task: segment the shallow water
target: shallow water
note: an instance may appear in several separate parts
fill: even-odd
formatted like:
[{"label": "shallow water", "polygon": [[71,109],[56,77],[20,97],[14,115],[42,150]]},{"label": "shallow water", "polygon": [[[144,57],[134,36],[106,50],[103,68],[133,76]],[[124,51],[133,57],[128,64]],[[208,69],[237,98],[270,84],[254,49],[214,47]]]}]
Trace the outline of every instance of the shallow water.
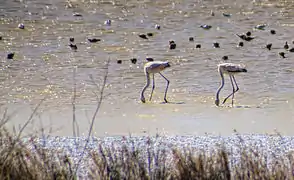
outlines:
[{"label": "shallow water", "polygon": [[[0,1],[0,35],[4,38],[0,42],[0,100],[2,115],[6,107],[11,115],[8,125],[9,129],[16,125],[16,130],[29,119],[30,115],[39,102],[44,99],[33,118],[26,128],[25,133],[41,132],[42,126],[46,134],[69,136],[73,134],[72,100],[74,83],[76,83],[76,119],[79,129],[78,135],[87,134],[96,105],[105,72],[105,62],[110,59],[108,75],[102,105],[95,121],[93,132],[96,136],[108,135],[165,133],[170,134],[231,134],[235,128],[239,133],[268,133],[279,132],[286,135],[293,135],[294,113],[294,53],[287,52],[282,47],[287,40],[291,48],[292,44],[294,2],[288,1],[165,1],[71,1],[71,5],[62,0],[38,1]],[[235,108],[229,107],[230,101],[221,107],[216,107],[214,103],[215,93],[221,81],[216,67],[224,55],[228,55],[229,62],[246,64],[248,73],[235,76],[241,90],[235,95]],[[140,92],[145,83],[145,76],[142,69],[147,57],[170,62],[172,67],[162,72],[170,81],[168,100],[172,103],[162,104],[165,82],[160,76],[156,75],[156,88],[152,102],[140,103]],[[244,42],[244,48],[236,47],[240,40],[235,34],[252,31],[252,36],[256,37],[252,42]],[[74,37],[78,48],[76,53],[68,47],[70,36]],[[226,84],[221,94],[222,98],[232,90],[227,76]],[[154,36],[146,40],[139,38],[138,33],[154,32]],[[178,46],[175,50],[168,50],[168,40],[174,40]],[[100,43],[88,43],[87,37],[102,38]],[[256,30],[252,27],[264,23],[268,25],[264,30]],[[5,55],[10,52],[15,52],[15,60],[8,60]],[[199,27],[202,23],[213,25],[209,31]],[[106,19],[112,19],[111,27],[103,24]],[[268,51],[265,46],[268,42],[273,44],[272,50]],[[25,30],[16,28],[20,22],[25,24]],[[286,52],[287,58],[281,58],[278,53],[282,51]],[[218,41],[221,48],[213,48],[212,43]],[[222,12],[232,13],[232,17],[223,17]],[[130,58],[138,58],[137,65],[130,62]],[[76,12],[82,14],[81,18],[72,15]],[[160,30],[154,29],[155,23],[161,26]],[[271,29],[276,30],[276,35],[269,34]],[[188,42],[189,37],[194,37],[195,42]],[[202,45],[201,49],[194,48],[197,43]],[[123,60],[122,64],[117,64],[118,59]],[[150,88],[145,95],[148,99]],[[216,15],[211,17],[211,9]]]}]

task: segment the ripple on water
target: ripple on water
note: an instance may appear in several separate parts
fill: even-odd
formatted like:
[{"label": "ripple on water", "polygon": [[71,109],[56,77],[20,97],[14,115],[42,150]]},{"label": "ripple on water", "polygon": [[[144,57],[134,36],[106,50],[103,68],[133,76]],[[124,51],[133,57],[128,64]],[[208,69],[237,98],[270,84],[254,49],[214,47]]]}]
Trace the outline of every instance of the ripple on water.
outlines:
[{"label": "ripple on water", "polygon": [[[213,125],[219,123],[219,116],[226,120],[223,124],[231,124],[229,117],[235,118],[241,115],[240,128],[246,127],[245,132],[250,132],[252,128],[246,119],[251,118],[256,120],[257,131],[262,132],[275,126],[282,131],[292,134],[283,124],[292,124],[293,114],[293,90],[294,78],[290,78],[294,71],[294,64],[290,62],[294,53],[286,52],[286,58],[280,58],[279,52],[284,51],[283,46],[286,41],[292,42],[293,1],[261,2],[248,0],[235,2],[231,1],[224,2],[196,1],[189,0],[181,2],[159,1],[149,1],[143,4],[133,0],[125,2],[91,1],[87,3],[76,1],[66,2],[58,0],[36,2],[30,0],[21,2],[7,1],[0,4],[0,35],[4,37],[0,44],[0,55],[5,58],[8,52],[15,52],[15,60],[0,59],[0,73],[1,103],[11,102],[26,106],[29,102],[33,108],[36,103],[45,96],[44,109],[58,109],[69,116],[65,117],[71,119],[72,112],[67,110],[72,108],[73,85],[76,84],[76,103],[82,109],[88,107],[95,108],[105,73],[105,61],[110,58],[104,99],[101,112],[106,113],[99,115],[100,121],[96,124],[104,131],[111,131],[108,121],[115,124],[127,121],[122,126],[123,131],[128,131],[128,126],[135,125],[137,129],[149,127],[154,128],[160,124],[136,124],[131,122],[141,118],[140,114],[164,114],[159,118],[172,120],[160,127],[177,133],[185,132],[189,127],[198,124],[207,130],[223,132],[221,128],[229,133],[236,125],[229,128]],[[222,107],[215,107],[214,99],[220,80],[216,65],[221,62],[222,56],[228,56],[228,62],[245,64],[248,70],[247,74],[235,76],[240,89],[235,96],[235,108],[228,108],[230,100]],[[162,72],[170,81],[167,98],[171,103],[161,104],[166,83],[159,75],[155,75],[156,87],[153,101],[141,105],[140,94],[146,80],[142,69],[147,57],[151,57],[156,60],[169,61],[172,66],[169,70]],[[241,34],[250,31],[255,38],[252,42],[244,42],[244,47],[236,47],[240,40],[235,34]],[[230,78],[226,77],[226,83],[221,94],[221,99],[231,92]],[[68,37],[74,37],[78,49],[75,53],[68,46]],[[138,37],[139,33],[153,33],[154,35],[146,40]],[[87,42],[87,37],[102,38],[100,42],[93,44]],[[257,24],[268,24],[264,31],[253,29]],[[177,45],[176,49],[170,50],[167,43],[171,40],[175,41]],[[273,126],[267,129],[260,122],[267,119]],[[211,24],[212,28],[207,30],[200,28],[200,24]],[[271,52],[264,48],[266,43],[273,43]],[[282,118],[289,120],[279,124],[273,121]],[[16,27],[22,22],[27,29],[21,30]],[[80,124],[87,122],[88,117],[80,117]],[[215,41],[220,42],[220,48],[212,48]],[[137,65],[131,64],[130,58],[137,58]],[[109,19],[113,22],[108,27],[103,23]],[[273,35],[269,33],[269,29],[275,29],[277,34]],[[230,18],[222,16],[224,12],[232,14]],[[73,17],[74,12],[80,13],[83,17]],[[187,37],[194,37],[194,42],[189,42]],[[72,71],[77,68],[75,80]],[[201,44],[201,48],[196,50],[196,44]],[[155,24],[159,24],[161,28],[156,30]],[[127,113],[126,119],[120,118]],[[211,10],[216,15],[211,17]],[[55,121],[60,121],[58,114]],[[121,64],[116,63],[120,58]],[[149,88],[145,97],[150,93]],[[192,127],[189,132],[194,133]],[[92,74],[93,80],[89,78]]]}]

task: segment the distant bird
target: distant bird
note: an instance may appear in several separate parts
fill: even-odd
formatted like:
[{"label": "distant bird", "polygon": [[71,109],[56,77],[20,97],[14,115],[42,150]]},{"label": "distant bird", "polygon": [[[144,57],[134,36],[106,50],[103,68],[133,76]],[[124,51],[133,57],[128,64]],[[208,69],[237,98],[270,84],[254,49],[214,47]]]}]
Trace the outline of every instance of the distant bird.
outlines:
[{"label": "distant bird", "polygon": [[246,38],[245,36],[245,41],[250,41],[254,39],[254,37],[247,36]]},{"label": "distant bird", "polygon": [[241,47],[245,46],[244,45],[244,43],[243,42],[239,42],[238,46]]},{"label": "distant bird", "polygon": [[247,36],[243,34],[239,35],[240,34],[235,34],[243,40],[245,40]]},{"label": "distant bird", "polygon": [[154,59],[150,57],[146,57],[146,60],[149,62],[154,61]]},{"label": "distant bird", "polygon": [[87,40],[92,43],[95,43],[101,41],[101,39],[92,38],[88,38]]},{"label": "distant bird", "polygon": [[153,61],[151,62],[147,62],[144,66],[144,72],[146,76],[146,84],[142,90],[141,93],[141,99],[142,103],[143,103],[147,102],[145,100],[144,93],[150,84],[150,74],[152,74],[153,78],[153,84],[149,101],[151,101],[153,92],[155,88],[155,84],[154,75],[157,73],[161,75],[167,82],[166,89],[165,88],[164,100],[166,104],[168,102],[166,98],[167,93],[169,84],[169,80],[164,76],[161,74],[161,70],[162,71],[170,66],[169,62],[157,61]]},{"label": "distant bird", "polygon": [[249,30],[246,34],[246,36],[251,36],[251,32]]},{"label": "distant bird", "polygon": [[7,55],[7,59],[13,59],[15,53],[8,53]]},{"label": "distant bird", "polygon": [[82,17],[82,14],[78,13],[73,13],[73,16],[78,17]]},{"label": "distant bird", "polygon": [[222,59],[224,60],[228,60],[228,56],[223,56]]},{"label": "distant bird", "polygon": [[264,30],[267,25],[265,24],[260,24],[256,26],[255,25],[255,29],[262,30]]},{"label": "distant bird", "polygon": [[196,44],[196,48],[201,48],[201,44]]},{"label": "distant bird", "polygon": [[147,37],[148,36],[152,37],[153,35],[153,33],[147,33]]},{"label": "distant bird", "polygon": [[231,17],[233,15],[228,13],[223,13],[223,16],[226,17]]},{"label": "distant bird", "polygon": [[138,36],[143,39],[148,39],[148,37],[144,34],[139,34]]},{"label": "distant bird", "polygon": [[69,46],[71,49],[76,51],[78,49],[77,46],[78,45],[72,44],[70,42]]},{"label": "distant bird", "polygon": [[211,14],[210,12],[211,16],[215,16],[215,14],[211,9]]},{"label": "distant bird", "polygon": [[205,25],[200,25],[200,27],[207,30],[212,28],[212,26],[211,25],[203,24]]},{"label": "distant bird", "polygon": [[176,49],[176,43],[172,40],[173,41],[169,41],[169,49]]},{"label": "distant bird", "polygon": [[247,36],[243,34],[239,35],[240,34],[236,34],[237,36],[241,38],[241,39],[246,41],[250,41],[254,39],[254,37]]},{"label": "distant bird", "polygon": [[214,42],[213,45],[215,48],[220,48],[220,46],[218,42]]},{"label": "distant bird", "polygon": [[[233,89],[233,92],[230,94],[224,99],[222,104],[224,104],[228,98],[232,96],[232,105],[233,107],[233,102],[235,93],[239,90],[239,88],[236,82],[234,75],[243,72],[247,72],[247,69],[239,64],[227,63],[223,63],[218,65],[218,72],[220,73],[221,79],[221,84],[217,91],[216,95],[216,99],[215,102],[216,106],[219,106],[220,101],[219,98],[219,94],[224,85],[225,81],[224,80],[224,74],[228,74],[230,78]],[[236,88],[234,87],[236,86]],[[235,83],[235,86],[234,85]]]},{"label": "distant bird", "polygon": [[19,29],[25,29],[25,25],[22,23],[21,22],[18,26]]},{"label": "distant bird", "polygon": [[272,34],[276,34],[276,31],[274,30],[270,30],[271,35]]},{"label": "distant bird", "polygon": [[194,39],[193,37],[189,37],[189,41],[191,42],[195,40]]},{"label": "distant bird", "polygon": [[70,42],[74,42],[75,38],[74,40],[74,37],[70,37],[69,40]]},{"label": "distant bird", "polygon": [[160,25],[156,24],[155,27],[156,29],[160,30],[161,26],[160,28]]},{"label": "distant bird", "polygon": [[289,47],[289,46],[286,40],[284,47],[284,49],[288,49]]},{"label": "distant bird", "polygon": [[107,20],[103,23],[106,25],[110,26],[112,22],[111,20]]},{"label": "distant bird", "polygon": [[292,49],[289,49],[289,52],[294,52],[294,48],[290,48]]},{"label": "distant bird", "polygon": [[134,64],[136,64],[137,60],[136,58],[133,58],[129,60]]},{"label": "distant bird", "polygon": [[122,60],[117,60],[117,64],[122,64]]},{"label": "distant bird", "polygon": [[266,47],[269,51],[270,49],[271,51],[272,43],[268,44],[267,43]]},{"label": "distant bird", "polygon": [[279,54],[282,58],[286,58],[285,55],[285,53],[283,52],[279,52]]}]

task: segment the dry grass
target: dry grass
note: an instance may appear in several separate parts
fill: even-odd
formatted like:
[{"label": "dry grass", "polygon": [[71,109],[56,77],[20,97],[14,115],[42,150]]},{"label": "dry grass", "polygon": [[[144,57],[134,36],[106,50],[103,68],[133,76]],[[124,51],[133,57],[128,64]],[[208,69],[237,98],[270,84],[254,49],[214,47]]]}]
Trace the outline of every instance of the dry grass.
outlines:
[{"label": "dry grass", "polygon": [[[10,134],[4,127],[0,127],[0,180],[6,180],[13,179],[24,180],[31,179],[29,180],[50,179],[69,179],[74,177],[71,170],[71,164],[70,160],[66,157],[57,156],[51,152],[39,147],[31,141],[28,143],[24,143]],[[30,150],[27,145],[30,145],[34,147],[34,151]]]},{"label": "dry grass", "polygon": [[[98,149],[89,151],[90,157],[88,160],[90,165],[88,170],[89,174],[86,179],[110,179],[114,180],[123,179],[182,179],[186,180],[193,179],[294,179],[292,173],[294,166],[293,154],[289,155],[286,160],[277,160],[270,168],[266,163],[262,154],[258,154],[256,151],[250,150],[242,151],[240,162],[234,165],[230,165],[229,156],[230,156],[224,148],[218,148],[215,153],[207,154],[207,152],[188,149],[174,149],[168,153],[164,148],[154,146],[154,143],[147,142],[147,150],[143,150],[133,144],[131,147],[126,145],[105,147],[99,145]],[[59,152],[46,150],[34,142],[34,136],[30,142],[24,143],[13,136],[3,127],[0,127],[0,149],[1,153],[0,158],[0,179],[17,179],[24,180],[28,179],[32,180],[36,179],[77,179],[76,177],[73,164],[70,159]]]}]

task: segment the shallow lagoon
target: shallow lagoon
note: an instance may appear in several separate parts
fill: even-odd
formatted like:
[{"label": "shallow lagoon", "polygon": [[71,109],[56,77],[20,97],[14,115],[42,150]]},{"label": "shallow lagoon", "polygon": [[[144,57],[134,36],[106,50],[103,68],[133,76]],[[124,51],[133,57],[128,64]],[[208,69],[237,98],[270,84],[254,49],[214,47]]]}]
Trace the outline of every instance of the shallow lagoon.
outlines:
[{"label": "shallow lagoon", "polygon": [[[3,2],[0,6],[1,23],[0,34],[4,39],[0,42],[0,86],[2,90],[0,94],[1,112],[8,108],[9,113],[13,115],[7,126],[10,128],[24,124],[38,103],[45,98],[36,115],[26,129],[26,133],[40,132],[43,126],[46,134],[72,136],[72,98],[74,81],[77,87],[76,106],[77,121],[80,135],[87,134],[89,126],[97,101],[95,93],[100,92],[88,76],[93,75],[95,83],[101,86],[105,68],[105,61],[110,57],[109,71],[102,105],[94,125],[93,133],[98,136],[110,135],[145,134],[163,133],[168,134],[186,134],[201,135],[207,133],[227,135],[232,133],[234,129],[241,133],[272,133],[277,131],[285,135],[293,135],[294,111],[294,73],[293,54],[287,52],[282,48],[286,40],[292,48],[293,16],[293,2],[259,1],[172,1],[114,1],[110,2],[102,1],[72,1],[72,8],[68,7],[68,3],[57,0],[49,1]],[[216,66],[226,54],[229,58],[228,62],[241,63],[246,65],[249,73],[236,76],[240,90],[236,96],[236,108],[229,108],[228,104],[218,109],[214,104],[215,93],[220,81]],[[162,104],[165,81],[156,75],[156,87],[153,101],[145,104],[140,103],[140,92],[145,83],[145,77],[142,69],[147,56],[159,60],[168,60],[172,67],[162,73],[171,81],[168,93],[169,104]],[[243,48],[236,47],[240,40],[235,34],[252,31],[252,36],[257,37],[251,42],[245,42]],[[68,48],[68,39],[73,36],[78,47],[77,53]],[[153,32],[154,36],[146,40],[139,38],[136,34]],[[94,44],[87,42],[87,37],[101,37],[102,41]],[[221,95],[222,98],[231,91],[230,83],[226,83]],[[168,40],[174,40],[178,47],[174,50],[168,50]],[[263,30],[254,30],[253,27],[262,23],[269,25]],[[14,60],[6,60],[7,52],[16,52]],[[202,23],[213,25],[209,31],[199,27]],[[104,26],[104,20],[112,19],[112,26]],[[264,47],[268,43],[274,43],[271,52]],[[25,30],[16,28],[19,23],[25,23]],[[282,58],[277,54],[282,51],[286,52],[286,58]],[[219,42],[221,48],[212,48],[215,41]],[[131,64],[130,58],[138,58],[137,64]],[[232,17],[223,17],[222,12],[231,13]],[[74,12],[82,13],[82,17],[73,17]],[[154,29],[155,24],[161,24],[161,30]],[[270,35],[271,28],[277,31],[276,35]],[[188,42],[190,36],[194,36],[195,42]],[[202,45],[201,49],[194,48],[197,43]],[[118,59],[124,60],[121,65],[116,63]],[[73,81],[73,70],[76,69],[76,76]],[[211,9],[216,15],[211,17]]]}]

